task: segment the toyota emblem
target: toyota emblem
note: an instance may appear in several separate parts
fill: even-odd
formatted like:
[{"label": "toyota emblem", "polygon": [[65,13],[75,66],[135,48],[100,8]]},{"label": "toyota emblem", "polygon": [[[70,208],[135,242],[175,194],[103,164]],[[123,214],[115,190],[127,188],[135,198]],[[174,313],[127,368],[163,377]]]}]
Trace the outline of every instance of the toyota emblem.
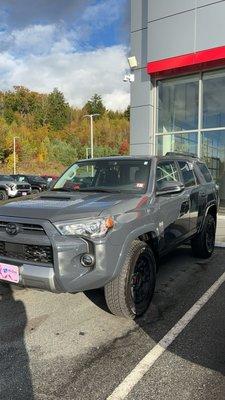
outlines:
[{"label": "toyota emblem", "polygon": [[19,230],[19,229],[18,225],[17,225],[13,223],[8,223],[5,229],[7,233],[8,234],[12,236],[14,236],[18,234]]}]

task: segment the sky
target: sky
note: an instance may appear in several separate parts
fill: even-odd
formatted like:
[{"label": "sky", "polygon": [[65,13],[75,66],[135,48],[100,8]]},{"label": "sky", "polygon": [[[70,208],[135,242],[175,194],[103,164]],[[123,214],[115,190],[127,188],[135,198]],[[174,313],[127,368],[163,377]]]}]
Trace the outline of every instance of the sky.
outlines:
[{"label": "sky", "polygon": [[123,82],[125,71],[128,67],[127,56],[129,49],[129,0],[0,0],[0,90],[9,90],[15,86],[22,85],[32,90],[44,93],[49,93],[56,87],[63,92],[67,101],[75,107],[82,107],[89,98],[95,93],[100,94],[107,108],[114,110],[123,110],[129,105],[129,84]]}]

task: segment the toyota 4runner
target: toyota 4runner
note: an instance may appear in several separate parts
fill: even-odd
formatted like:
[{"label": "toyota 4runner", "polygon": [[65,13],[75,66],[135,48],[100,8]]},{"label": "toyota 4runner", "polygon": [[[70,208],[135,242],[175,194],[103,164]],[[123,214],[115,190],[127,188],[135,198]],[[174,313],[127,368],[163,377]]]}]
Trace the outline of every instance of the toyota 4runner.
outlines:
[{"label": "toyota 4runner", "polygon": [[34,198],[5,204],[0,207],[0,280],[49,291],[74,293],[103,287],[107,304],[113,314],[133,318],[144,313],[148,307],[153,296],[159,259],[177,246],[189,241],[195,256],[205,258],[211,257],[214,249],[218,202],[218,188],[205,164],[195,156],[177,155],[170,153],[163,157],[115,157],[80,161],[71,166],[57,181],[51,190]]}]

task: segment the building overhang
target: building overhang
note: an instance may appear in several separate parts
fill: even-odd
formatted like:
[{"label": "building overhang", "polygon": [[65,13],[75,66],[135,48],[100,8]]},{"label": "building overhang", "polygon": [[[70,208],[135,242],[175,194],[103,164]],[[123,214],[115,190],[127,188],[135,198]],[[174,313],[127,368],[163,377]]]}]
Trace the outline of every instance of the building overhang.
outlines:
[{"label": "building overhang", "polygon": [[225,46],[222,46],[201,51],[193,53],[186,54],[160,60],[152,61],[147,64],[147,70],[148,74],[155,76],[171,75],[175,75],[180,74],[199,71],[203,69],[224,66],[225,64]]}]

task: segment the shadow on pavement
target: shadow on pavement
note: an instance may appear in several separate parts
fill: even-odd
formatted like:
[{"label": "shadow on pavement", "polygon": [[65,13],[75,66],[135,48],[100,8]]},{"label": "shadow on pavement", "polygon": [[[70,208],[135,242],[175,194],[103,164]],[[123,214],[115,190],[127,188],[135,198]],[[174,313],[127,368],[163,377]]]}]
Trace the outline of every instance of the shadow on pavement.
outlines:
[{"label": "shadow on pavement", "polygon": [[14,299],[12,290],[10,286],[6,284],[0,283],[0,372],[0,400],[34,400],[32,385],[32,380],[29,365],[29,359],[24,340],[24,334],[27,323],[27,319],[25,307],[22,301],[17,301]]},{"label": "shadow on pavement", "polygon": [[93,290],[85,291],[84,293],[89,300],[104,311],[110,313],[110,312],[107,306],[104,295],[104,290],[102,289],[95,289],[97,290]]},{"label": "shadow on pavement", "polygon": [[[225,252],[218,249],[210,260],[205,260],[194,258],[189,247],[187,246],[177,249],[160,262],[160,265],[154,297],[149,309],[145,315],[135,321],[137,326],[148,335],[152,343],[158,343],[180,319],[211,286],[225,270],[224,258]],[[223,295],[224,285],[209,301],[179,336],[168,350],[179,357],[192,363],[200,365],[225,375],[225,364],[224,360],[225,350],[224,331],[225,333],[225,295]],[[107,312],[107,308],[104,298],[104,293],[99,291],[93,291],[86,293],[90,300]]]}]

